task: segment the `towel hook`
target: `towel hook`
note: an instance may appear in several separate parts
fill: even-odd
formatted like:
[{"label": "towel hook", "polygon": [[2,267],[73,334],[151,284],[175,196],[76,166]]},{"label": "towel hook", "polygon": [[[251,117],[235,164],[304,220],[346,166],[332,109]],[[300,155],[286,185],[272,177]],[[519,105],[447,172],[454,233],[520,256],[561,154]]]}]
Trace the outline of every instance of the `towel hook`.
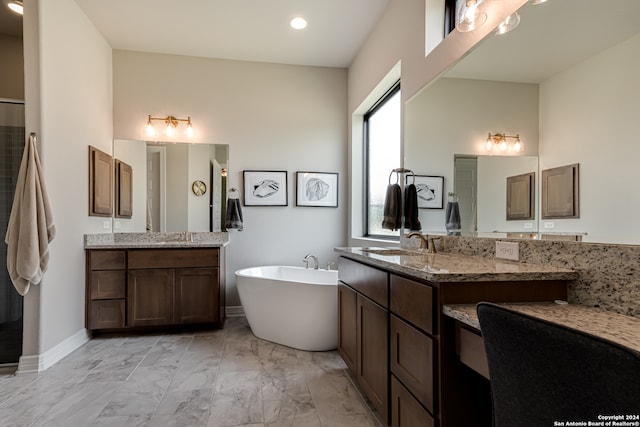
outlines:
[{"label": "towel hook", "polygon": [[458,197],[456,193],[453,192],[449,192],[448,194],[448,198],[450,202],[456,202],[458,201]]}]

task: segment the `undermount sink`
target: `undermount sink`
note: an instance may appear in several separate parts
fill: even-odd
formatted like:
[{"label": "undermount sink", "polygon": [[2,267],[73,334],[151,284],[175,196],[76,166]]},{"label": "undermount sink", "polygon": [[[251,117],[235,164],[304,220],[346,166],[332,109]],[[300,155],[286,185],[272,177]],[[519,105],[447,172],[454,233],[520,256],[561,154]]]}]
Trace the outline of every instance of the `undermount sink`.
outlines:
[{"label": "undermount sink", "polygon": [[420,252],[409,250],[397,248],[363,248],[362,251],[363,252],[379,255],[388,256],[424,256],[425,254]]}]

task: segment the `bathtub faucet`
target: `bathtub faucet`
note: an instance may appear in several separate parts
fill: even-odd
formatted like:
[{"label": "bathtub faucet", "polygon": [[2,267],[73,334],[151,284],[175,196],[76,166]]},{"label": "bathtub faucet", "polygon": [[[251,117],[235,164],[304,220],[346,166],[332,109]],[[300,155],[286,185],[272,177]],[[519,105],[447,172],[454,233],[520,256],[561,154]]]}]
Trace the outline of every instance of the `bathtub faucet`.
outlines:
[{"label": "bathtub faucet", "polygon": [[304,257],[303,262],[307,263],[306,264],[306,268],[309,268],[309,259],[311,258],[314,262],[314,268],[316,271],[319,267],[319,264],[318,259],[316,256],[309,254]]}]

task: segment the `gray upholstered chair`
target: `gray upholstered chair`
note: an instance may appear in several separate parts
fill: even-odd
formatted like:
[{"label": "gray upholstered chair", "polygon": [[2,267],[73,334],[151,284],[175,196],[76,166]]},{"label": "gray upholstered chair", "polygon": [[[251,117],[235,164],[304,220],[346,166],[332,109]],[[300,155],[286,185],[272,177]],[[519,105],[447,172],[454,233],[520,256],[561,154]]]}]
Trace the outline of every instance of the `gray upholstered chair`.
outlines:
[{"label": "gray upholstered chair", "polygon": [[494,423],[496,427],[532,427],[553,426],[554,422],[581,421],[598,421],[600,416],[640,414],[640,354],[619,345],[582,332],[519,313],[491,303],[479,303],[477,309],[489,366],[493,405]]}]

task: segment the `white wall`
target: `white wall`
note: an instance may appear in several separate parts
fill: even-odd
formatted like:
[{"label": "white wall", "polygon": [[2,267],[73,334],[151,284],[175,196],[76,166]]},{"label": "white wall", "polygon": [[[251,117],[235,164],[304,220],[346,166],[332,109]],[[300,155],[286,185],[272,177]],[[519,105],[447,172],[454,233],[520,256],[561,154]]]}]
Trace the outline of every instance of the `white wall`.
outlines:
[{"label": "white wall", "polygon": [[[244,232],[231,231],[227,257],[227,305],[239,305],[233,272],[243,267],[274,264],[302,265],[302,259],[308,252],[317,255],[324,267],[327,261],[337,259],[332,248],[346,245],[346,229],[347,115],[346,111],[347,71],[342,69],[269,64],[120,51],[116,50],[114,54],[114,130],[116,138],[142,139],[147,115],[162,116],[171,114],[177,117],[191,116],[198,142],[229,144],[229,164],[228,187],[242,188],[242,170],[288,170],[288,207],[244,207]],[[295,171],[335,172],[340,173],[339,208],[295,207]]]},{"label": "white wall", "polygon": [[113,151],[118,154],[113,157],[131,166],[132,170],[132,214],[131,218],[114,218],[114,232],[132,232],[145,230],[146,226],[147,207],[146,204],[147,160],[146,145],[136,141],[126,140],[118,140],[113,143],[118,148]]},{"label": "white wall", "polygon": [[[188,146],[189,160],[187,187],[184,191],[187,195],[188,201],[188,230],[193,231],[209,231],[210,206],[210,197],[212,189],[212,184],[210,180],[211,159],[213,158],[214,147],[210,145],[205,145],[193,144]],[[200,196],[195,195],[191,188],[192,183],[197,180],[203,181],[206,185],[206,191],[204,195]]]},{"label": "white wall", "polygon": [[73,0],[25,2],[26,131],[40,133],[40,154],[57,232],[57,236],[50,246],[49,267],[40,285],[33,287],[25,299],[25,326],[23,352],[20,364],[27,361],[41,368],[63,356],[83,340],[85,289],[83,234],[103,231],[103,218],[88,217],[88,145],[92,145],[103,151],[110,152],[112,141],[112,60],[110,47]]},{"label": "white wall", "polygon": [[349,187],[351,191],[349,217],[349,230],[350,246],[370,243],[361,239],[363,190],[362,171],[362,115],[384,92],[384,88],[379,85],[396,66],[400,70],[397,75],[401,78],[403,104],[458,60],[470,49],[481,40],[506,17],[524,4],[529,0],[486,0],[483,4],[487,11],[488,18],[484,25],[474,31],[465,33],[454,31],[441,43],[431,50],[426,58],[425,34],[433,35],[432,28],[425,28],[425,16],[433,10],[425,11],[426,3],[437,9],[442,7],[434,0],[391,0],[380,20],[367,39],[349,68],[348,91],[348,107],[350,136],[349,143],[349,160],[350,168]]},{"label": "white wall", "polygon": [[166,189],[165,193],[166,201],[166,232],[180,232],[188,230],[188,195],[187,191],[188,185],[189,151],[188,144],[170,144],[166,146]]},{"label": "white wall", "polygon": [[[436,175],[445,177],[444,195],[454,190],[454,154],[486,155],[485,143],[488,132],[505,132],[511,135],[519,133],[524,144],[523,155],[536,155],[538,150],[538,85],[461,79],[441,78],[414,97],[405,106],[404,157],[405,166],[420,175]],[[429,209],[419,209],[420,220],[425,231],[444,231],[445,210]],[[494,229],[481,229],[478,222],[478,231],[490,231]],[[479,209],[478,218],[482,216]]]},{"label": "white wall", "polygon": [[[477,230],[481,232],[532,232],[537,231],[537,213],[534,220],[506,220],[506,178],[531,172],[535,173],[536,183],[538,179],[538,157],[524,156],[482,156],[478,157]],[[540,194],[535,182],[533,190],[536,204]],[[525,228],[525,224],[529,225],[533,228]]]},{"label": "white wall", "polygon": [[541,84],[540,107],[540,170],[576,163],[580,163],[580,219],[549,220],[556,225],[552,231],[589,232],[583,240],[596,242],[637,243],[640,239],[640,229],[637,225],[637,218],[640,207],[637,188],[640,152],[638,141],[640,112],[638,108],[640,96],[640,86],[636,83],[640,72],[640,37],[638,35],[557,75]]},{"label": "white wall", "polygon": [[19,100],[24,100],[24,68],[23,45],[21,38],[0,34],[0,58],[2,58],[2,65],[0,68],[0,98],[5,98]]}]

